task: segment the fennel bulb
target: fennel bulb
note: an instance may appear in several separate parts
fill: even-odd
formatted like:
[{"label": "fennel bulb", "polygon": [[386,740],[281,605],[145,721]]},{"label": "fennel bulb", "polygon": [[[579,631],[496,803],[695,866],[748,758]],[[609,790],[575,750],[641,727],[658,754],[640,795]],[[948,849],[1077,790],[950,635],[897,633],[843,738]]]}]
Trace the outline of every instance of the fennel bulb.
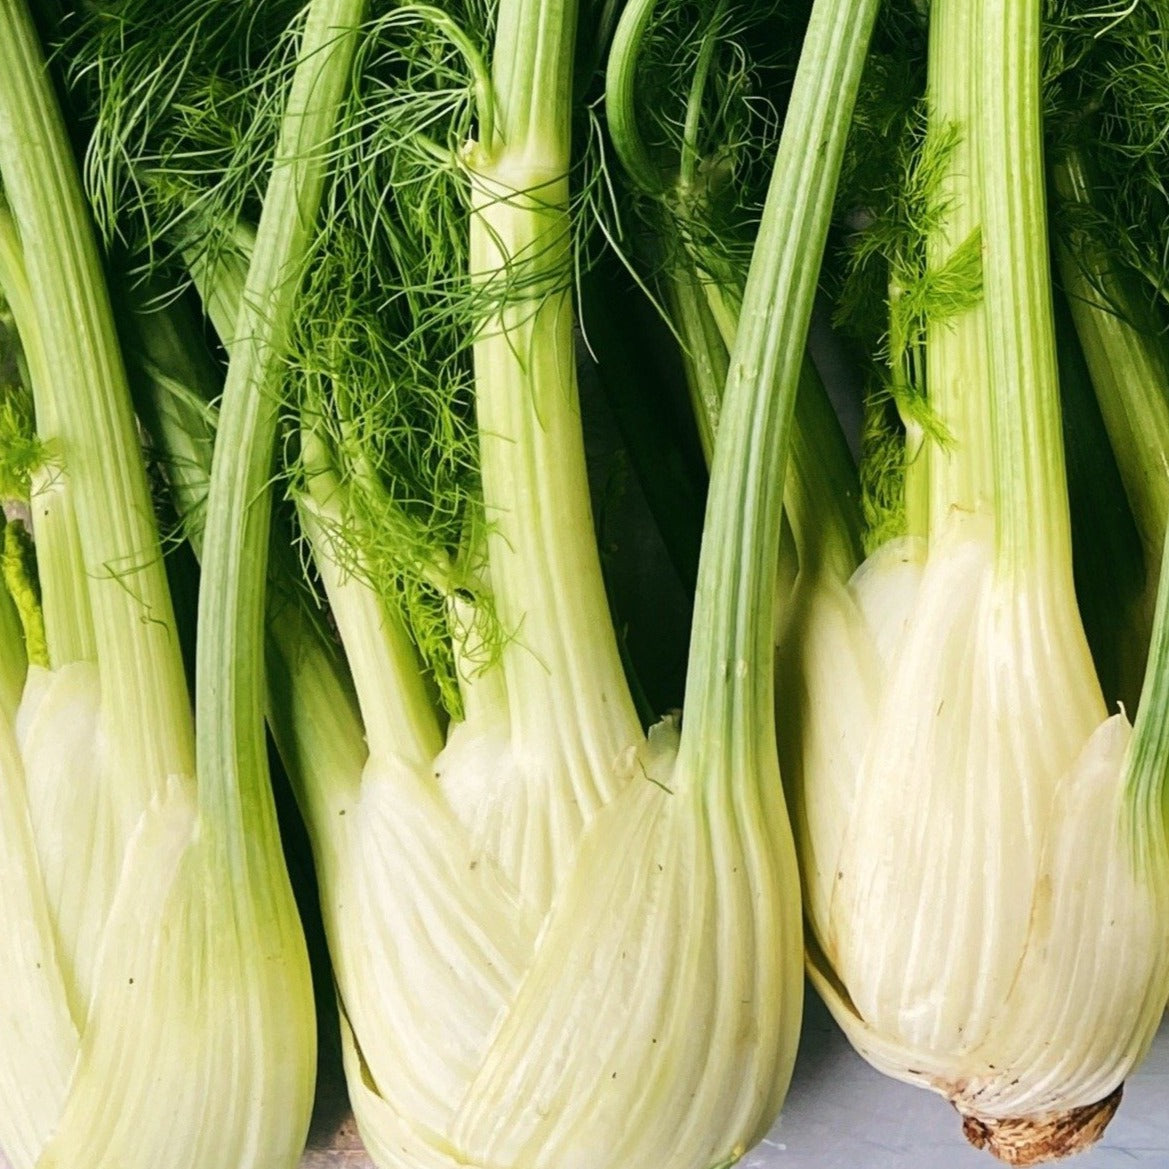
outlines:
[{"label": "fennel bulb", "polygon": [[[9,935],[3,972],[0,1145],[14,1169],[99,1164],[134,1166],[296,1165],[304,1139],[312,1096],[312,1008],[297,921],[286,904],[266,905],[278,868],[227,889],[213,834],[201,831],[192,775],[143,776],[141,762],[116,751],[96,665],[82,660],[49,670],[31,665],[15,724],[3,722],[0,840],[4,859],[4,919]],[[145,801],[126,782],[127,773],[138,775],[156,788]]]},{"label": "fennel bulb", "polygon": [[922,336],[929,401],[947,441],[937,442],[907,420],[906,535],[884,543],[851,576],[833,559],[798,580],[794,617],[781,640],[780,661],[804,671],[779,741],[794,810],[810,927],[809,966],[815,985],[859,1052],[887,1073],[941,1092],[962,1112],[968,1138],[1014,1164],[1072,1154],[1097,1139],[1118,1104],[1121,1083],[1152,1040],[1169,988],[1169,877],[1161,796],[1165,771],[1162,682],[1151,669],[1136,726],[1105,708],[1074,599],[1061,440],[1039,155],[1038,5],[1022,0],[984,0],[977,4],[939,2],[931,7],[930,133],[949,139],[948,154],[927,246],[930,271],[959,271],[953,259],[980,239],[981,287],[927,324]]},{"label": "fennel bulb", "polygon": [[[985,517],[956,516],[928,553],[913,537],[888,542],[847,583],[817,604],[806,635],[808,660],[822,663],[806,680],[796,833],[803,846],[806,903],[816,942],[809,952],[812,978],[856,1048],[882,1070],[945,1094],[967,1119],[967,1132],[1005,1152],[1015,1145],[1032,1156],[1061,1155],[1095,1139],[1115,1108],[1118,1086],[1152,1039],[1164,1006],[1169,950],[1161,924],[1169,883],[1155,860],[1166,844],[1158,811],[1137,796],[1128,764],[1132,730],[1124,714],[1106,714],[1066,581],[1005,579],[996,569],[992,528]],[[818,694],[838,682],[842,659],[858,681],[830,710]]]},{"label": "fennel bulb", "polygon": [[[360,716],[349,737],[369,744],[359,773],[306,779],[303,797],[322,882],[322,904],[338,985],[350,1095],[364,1141],[381,1166],[691,1166],[696,1169],[734,1161],[765,1132],[786,1090],[798,1031],[800,984],[794,858],[771,745],[730,732],[684,750],[672,722],[641,732],[621,673],[592,543],[575,395],[571,304],[563,289],[566,184],[540,182],[540,203],[495,181],[483,222],[483,249],[509,247],[509,278],[518,256],[537,256],[551,279],[538,302],[504,303],[512,321],[487,326],[477,355],[484,499],[500,509],[487,549],[491,586],[503,619],[521,630],[490,667],[463,675],[463,716],[444,737],[424,700],[409,638],[363,577],[347,571],[334,533],[344,530],[345,485],[325,466],[315,467],[300,508],[353,674]],[[455,619],[463,661],[474,661],[474,623]]]},{"label": "fennel bulb", "polygon": [[[79,1165],[205,1169],[294,1166],[302,1149],[312,1100],[316,1039],[307,954],[280,850],[258,716],[251,727],[252,759],[240,749],[233,714],[258,690],[259,654],[249,659],[231,635],[201,639],[205,698],[193,720],[161,554],[109,300],[73,160],[31,20],[20,0],[0,3],[0,36],[7,66],[0,84],[0,279],[24,352],[18,366],[34,401],[37,460],[24,466],[40,596],[29,568],[6,562],[0,609],[4,702],[0,717],[0,896],[8,942],[0,969],[0,1147],[16,1169],[71,1169]],[[346,72],[350,22],[334,11],[316,11],[300,42],[307,64],[290,96],[278,164],[292,208],[311,219],[317,99]],[[205,628],[216,628],[231,604],[209,586],[203,596]],[[19,445],[7,434],[1,454],[10,478]]]}]

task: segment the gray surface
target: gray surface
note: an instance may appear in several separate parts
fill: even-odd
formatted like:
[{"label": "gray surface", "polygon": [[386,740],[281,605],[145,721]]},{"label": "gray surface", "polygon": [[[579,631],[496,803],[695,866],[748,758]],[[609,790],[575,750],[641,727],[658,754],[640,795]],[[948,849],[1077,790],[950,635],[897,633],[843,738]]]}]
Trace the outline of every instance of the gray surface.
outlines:
[{"label": "gray surface", "polygon": [[[991,1169],[1000,1163],[964,1142],[957,1113],[942,1097],[879,1075],[854,1053],[813,993],[809,993],[800,1053],[784,1112],[766,1140],[740,1163],[744,1169],[976,1169]],[[1060,1163],[1075,1169],[1130,1169],[1134,1166],[1169,1168],[1169,1027],[1164,1024],[1141,1070],[1129,1079],[1121,1106],[1099,1145],[1087,1153]]]}]

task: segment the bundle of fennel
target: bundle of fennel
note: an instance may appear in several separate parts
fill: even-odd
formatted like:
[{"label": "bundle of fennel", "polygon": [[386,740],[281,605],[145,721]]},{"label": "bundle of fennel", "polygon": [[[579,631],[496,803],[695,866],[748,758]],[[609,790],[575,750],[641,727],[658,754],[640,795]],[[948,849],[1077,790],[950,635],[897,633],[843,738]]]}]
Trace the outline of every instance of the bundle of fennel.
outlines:
[{"label": "bundle of fennel", "polygon": [[[0,1152],[17,1166],[294,1166],[304,1141],[314,1050],[307,965],[274,823],[265,719],[311,838],[350,1099],[366,1146],[379,1167],[728,1167],[762,1136],[779,1111],[796,1056],[803,964],[849,1038],[874,1065],[951,1098],[971,1140],[1020,1165],[1076,1151],[1100,1136],[1169,999],[1169,903],[1164,815],[1169,594],[1157,589],[1166,518],[1164,263],[1116,232],[1123,215],[1157,206],[1156,78],[1162,18],[1150,2],[1121,16],[1081,0],[825,0],[791,5],[683,0],[461,0],[441,7],[356,0],[106,0],[30,6],[69,86],[62,123],[25,0],[0,0],[0,44],[18,47],[0,81],[0,380],[5,509],[2,913],[17,940],[0,1015]],[[682,711],[663,718],[637,680],[651,637],[625,637],[617,578],[599,555],[576,380],[583,353],[594,357],[694,611]],[[868,387],[859,475],[805,343],[817,285],[860,344]],[[201,561],[191,704],[144,470],[145,458]],[[1089,514],[1118,516],[1104,587]],[[646,345],[620,314],[641,296],[640,318],[665,321]],[[1059,289],[1049,271],[1045,184],[1050,183]],[[139,450],[127,381],[149,444]]]},{"label": "bundle of fennel", "polygon": [[[568,171],[576,6],[550,0],[506,0],[493,12],[408,7],[379,14],[352,0],[315,0],[306,6],[244,5],[221,25],[206,8],[96,5],[66,47],[98,94],[88,161],[95,211],[113,232],[145,225],[145,249],[196,287],[228,358],[198,535],[202,560],[195,689],[199,767],[263,779],[264,614],[273,458],[280,435],[290,494],[346,663],[296,599],[269,610],[267,708],[310,827],[338,996],[350,1093],[365,1140],[381,1165],[722,1164],[735,1160],[771,1123],[787,1086],[798,1032],[801,966],[798,883],[774,748],[771,653],[773,585],[786,432],[816,269],[793,259],[822,250],[847,120],[874,6],[842,33],[825,3],[809,31],[809,63],[777,168],[775,205],[745,302],[758,304],[727,398],[702,567],[684,725],[669,717],[645,734],[636,720],[600,582],[576,400]],[[180,461],[207,449],[184,425],[196,386],[176,387],[159,321],[139,320],[142,379],[164,398],[152,410],[180,510],[195,505],[201,487]],[[290,1158],[274,1141],[220,1156],[195,1148],[193,1163],[285,1164]],[[245,1090],[235,1114],[259,1111],[294,1140],[296,1119]],[[779,215],[803,188],[813,193],[792,224]],[[826,134],[835,145],[822,155],[806,147]],[[144,1053],[138,1075],[158,1074]]]}]

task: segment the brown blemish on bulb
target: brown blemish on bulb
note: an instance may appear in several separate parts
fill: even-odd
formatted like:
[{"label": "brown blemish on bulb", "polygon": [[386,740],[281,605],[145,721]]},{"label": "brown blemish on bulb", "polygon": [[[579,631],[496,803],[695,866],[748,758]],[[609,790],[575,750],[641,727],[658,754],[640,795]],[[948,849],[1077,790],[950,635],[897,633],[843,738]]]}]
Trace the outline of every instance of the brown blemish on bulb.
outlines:
[{"label": "brown blemish on bulb", "polygon": [[1001,1119],[977,1117],[963,1114],[963,1132],[969,1142],[977,1148],[984,1149],[1005,1163],[1018,1166],[1027,1166],[1069,1157],[1085,1150],[1097,1142],[1116,1111],[1121,1099],[1123,1083],[1103,1100],[1063,1112],[1039,1116]]}]

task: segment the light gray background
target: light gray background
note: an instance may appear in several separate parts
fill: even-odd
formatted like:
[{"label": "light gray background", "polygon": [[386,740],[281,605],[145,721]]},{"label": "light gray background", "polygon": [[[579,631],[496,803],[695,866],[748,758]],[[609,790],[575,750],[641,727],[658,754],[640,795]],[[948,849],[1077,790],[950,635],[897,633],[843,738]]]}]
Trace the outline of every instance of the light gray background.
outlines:
[{"label": "light gray background", "polygon": [[[763,1144],[742,1160],[743,1169],[976,1169],[992,1169],[1000,1162],[966,1144],[957,1112],[940,1096],[881,1076],[855,1054],[815,995],[809,989],[799,1058],[783,1114]],[[1119,1111],[1094,1150],[1062,1162],[1072,1169],[1130,1169],[1134,1166],[1169,1168],[1169,1025],[1164,1024],[1145,1062],[1127,1083]]]}]

